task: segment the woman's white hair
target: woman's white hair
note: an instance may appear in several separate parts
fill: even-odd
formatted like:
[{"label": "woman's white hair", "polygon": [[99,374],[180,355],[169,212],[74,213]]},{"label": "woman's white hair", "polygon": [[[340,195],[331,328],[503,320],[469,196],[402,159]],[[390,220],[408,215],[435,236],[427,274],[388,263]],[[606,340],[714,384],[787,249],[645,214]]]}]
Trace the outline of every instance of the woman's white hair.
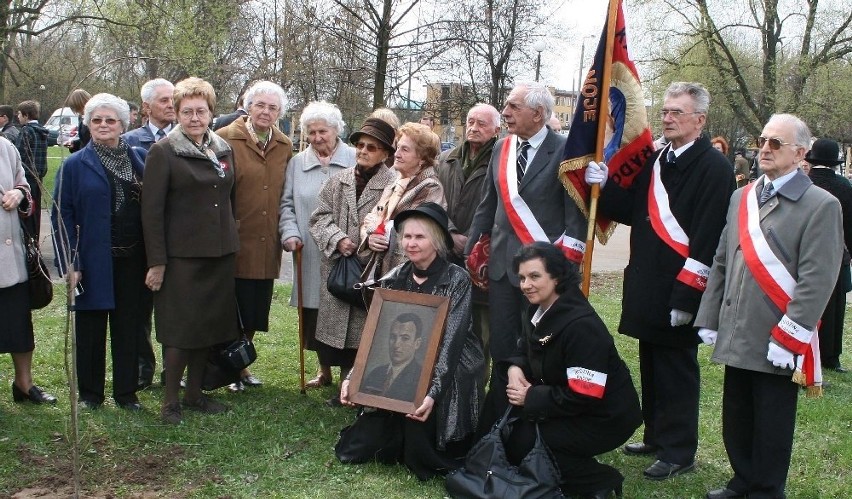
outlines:
[{"label": "woman's white hair", "polygon": [[325,101],[312,101],[302,111],[299,122],[301,130],[306,131],[309,124],[315,122],[323,122],[331,128],[335,129],[337,136],[344,130],[346,125],[342,117],[341,112],[337,106]]},{"label": "woman's white hair", "polygon": [[123,130],[127,129],[129,125],[129,114],[130,112],[128,102],[112,94],[104,93],[100,93],[91,97],[85,106],[84,111],[83,122],[86,126],[90,126],[91,115],[98,109],[105,108],[114,111],[122,124]]},{"label": "woman's white hair", "polygon": [[273,95],[277,97],[279,101],[279,111],[278,118],[283,113],[287,103],[286,94],[280,86],[270,81],[265,80],[254,83],[245,93],[243,97],[243,104],[245,109],[248,110],[251,106],[254,100],[257,95]]}]

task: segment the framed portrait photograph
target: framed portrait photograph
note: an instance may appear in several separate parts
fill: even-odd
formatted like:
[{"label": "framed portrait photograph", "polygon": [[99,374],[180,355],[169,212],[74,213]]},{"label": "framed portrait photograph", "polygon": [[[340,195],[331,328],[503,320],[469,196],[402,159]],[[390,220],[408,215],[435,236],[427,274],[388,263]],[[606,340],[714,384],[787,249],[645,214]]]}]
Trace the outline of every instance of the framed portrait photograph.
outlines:
[{"label": "framed portrait photograph", "polygon": [[350,398],[354,403],[407,414],[415,411],[421,404],[429,387],[449,308],[449,297],[377,288],[370,307],[358,350],[350,383]]}]

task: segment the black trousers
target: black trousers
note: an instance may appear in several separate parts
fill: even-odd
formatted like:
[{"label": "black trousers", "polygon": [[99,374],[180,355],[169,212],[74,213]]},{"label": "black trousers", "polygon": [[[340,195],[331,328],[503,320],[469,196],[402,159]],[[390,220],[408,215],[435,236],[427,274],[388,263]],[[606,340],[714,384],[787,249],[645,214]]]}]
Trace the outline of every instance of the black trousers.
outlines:
[{"label": "black trousers", "polygon": [[75,312],[76,322],[78,387],[80,399],[99,404],[104,401],[106,362],[106,347],[107,323],[109,325],[113,378],[113,397],[118,404],[137,401],[136,392],[138,388],[138,346],[147,334],[153,305],[151,293],[144,283],[146,268],[144,254],[122,258],[113,258],[113,283],[115,308],[110,310],[79,310]]},{"label": "black trousers", "polygon": [[792,382],[789,375],[778,375],[740,369],[726,366],[725,370],[723,400],[723,440],[734,475],[728,484],[729,489],[745,494],[751,499],[784,498],[785,484],[791,459],[799,386]]},{"label": "black trousers", "polygon": [[837,283],[822,315],[820,327],[818,332],[820,353],[823,368],[835,368],[841,365],[839,358],[842,352],[842,340],[846,303],[846,294],[844,290],[845,284],[840,278]]},{"label": "black trousers", "polygon": [[507,376],[505,370],[509,366],[499,364],[512,356],[518,351],[518,341],[523,335],[525,330],[531,329],[527,310],[530,304],[517,287],[512,285],[506,276],[498,280],[489,279],[489,305],[488,310],[490,326],[490,352],[492,367],[489,385],[489,391],[482,410],[479,433],[484,434],[497,419],[502,416],[508,405],[506,397]]},{"label": "black trousers", "polygon": [[687,465],[693,462],[698,442],[698,414],[700,390],[700,374],[697,359],[697,346],[687,347],[671,347],[640,341],[639,346],[642,410],[644,425],[644,443],[659,447],[656,458],[673,464]]}]

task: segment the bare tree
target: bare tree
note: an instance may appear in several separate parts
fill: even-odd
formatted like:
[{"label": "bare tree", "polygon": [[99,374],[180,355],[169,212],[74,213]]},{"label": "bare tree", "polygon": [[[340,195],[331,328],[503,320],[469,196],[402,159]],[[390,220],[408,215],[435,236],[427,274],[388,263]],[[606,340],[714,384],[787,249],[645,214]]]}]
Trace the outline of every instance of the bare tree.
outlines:
[{"label": "bare tree", "polygon": [[[790,2],[779,0],[751,0],[733,5],[729,2],[715,0],[645,0],[642,4],[659,6],[661,26],[667,26],[664,17],[677,18],[679,27],[658,31],[661,37],[679,36],[690,49],[679,53],[681,57],[693,49],[706,52],[708,65],[721,82],[714,90],[719,93],[739,121],[752,136],[757,136],[771,114],[778,111],[798,113],[808,96],[809,81],[823,68],[848,57],[852,52],[852,12],[845,1],[805,0]],[[751,81],[748,76],[756,67],[759,77]],[[742,54],[758,54],[757,60]],[[661,60],[667,54],[655,54]],[[658,47],[669,47],[664,42]]]}]

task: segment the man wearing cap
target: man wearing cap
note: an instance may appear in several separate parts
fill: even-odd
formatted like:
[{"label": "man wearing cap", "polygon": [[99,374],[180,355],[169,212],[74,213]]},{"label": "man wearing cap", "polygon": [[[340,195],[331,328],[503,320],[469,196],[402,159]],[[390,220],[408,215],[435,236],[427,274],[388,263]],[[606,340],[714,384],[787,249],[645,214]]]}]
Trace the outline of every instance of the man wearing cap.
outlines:
[{"label": "man wearing cap", "polygon": [[729,203],[726,227],[721,236],[694,325],[703,342],[716,345],[711,360],[725,365],[722,410],[723,439],[734,477],[722,488],[710,491],[706,497],[711,499],[750,498],[783,498],[791,456],[800,384],[807,386],[809,395],[819,395],[821,381],[815,329],[831,293],[826,283],[835,282],[842,257],[841,210],[838,200],[812,183],[798,168],[810,143],[810,133],[806,124],[795,115],[777,114],[770,118],[758,140],[760,167],[764,173],[757,181],[735,191]]},{"label": "man wearing cap", "polygon": [[852,186],[846,179],[835,172],[834,168],[844,161],[840,158],[840,147],[837,142],[829,139],[817,139],[804,159],[811,165],[809,176],[813,184],[827,191],[840,201],[842,212],[842,222],[843,240],[845,245],[838,278],[830,299],[822,315],[819,330],[819,342],[822,367],[842,373],[848,372],[842,365],[839,358],[842,351],[842,340],[846,303],[846,294],[850,289],[850,255],[849,250],[852,246]]},{"label": "man wearing cap", "polygon": [[[465,255],[478,254],[484,242],[480,243],[481,236],[490,235],[490,252],[487,270],[489,299],[490,354],[494,364],[508,359],[516,352],[518,340],[523,329],[530,326],[526,311],[529,304],[520,291],[518,277],[511,270],[511,259],[523,245],[536,241],[550,242],[559,245],[573,263],[581,263],[585,247],[585,218],[559,181],[558,172],[566,139],[545,126],[552,113],[555,101],[546,86],[536,82],[517,85],[510,93],[502,113],[510,135],[496,143],[486,172],[481,201],[475,212],[468,235]],[[506,409],[505,397],[492,397],[495,404],[484,409],[483,424],[488,425]],[[492,375],[489,390],[500,394],[505,393],[506,379],[497,379]]]}]

